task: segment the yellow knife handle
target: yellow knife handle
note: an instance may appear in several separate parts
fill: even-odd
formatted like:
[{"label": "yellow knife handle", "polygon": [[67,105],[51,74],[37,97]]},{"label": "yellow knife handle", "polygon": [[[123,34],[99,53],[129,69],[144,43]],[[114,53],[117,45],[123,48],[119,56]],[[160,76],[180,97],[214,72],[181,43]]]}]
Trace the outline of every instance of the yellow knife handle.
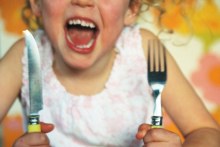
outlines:
[{"label": "yellow knife handle", "polygon": [[152,125],[151,128],[162,128],[162,126],[160,126]]},{"label": "yellow knife handle", "polygon": [[162,128],[162,123],[163,117],[161,116],[152,116],[152,124],[151,128]]},{"label": "yellow knife handle", "polygon": [[39,115],[30,115],[28,119],[28,131],[29,133],[34,132],[41,132],[41,127],[39,121]]}]

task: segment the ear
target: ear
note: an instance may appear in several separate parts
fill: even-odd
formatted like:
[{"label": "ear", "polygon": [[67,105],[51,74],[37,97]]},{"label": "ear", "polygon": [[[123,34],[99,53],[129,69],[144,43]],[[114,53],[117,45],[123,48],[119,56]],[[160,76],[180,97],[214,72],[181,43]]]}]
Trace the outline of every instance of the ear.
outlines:
[{"label": "ear", "polygon": [[125,25],[130,25],[134,23],[135,22],[140,9],[141,4],[141,0],[131,0],[129,6],[129,7],[125,15],[124,22]]},{"label": "ear", "polygon": [[37,17],[41,16],[40,5],[39,4],[39,0],[29,0],[30,4],[33,14]]}]

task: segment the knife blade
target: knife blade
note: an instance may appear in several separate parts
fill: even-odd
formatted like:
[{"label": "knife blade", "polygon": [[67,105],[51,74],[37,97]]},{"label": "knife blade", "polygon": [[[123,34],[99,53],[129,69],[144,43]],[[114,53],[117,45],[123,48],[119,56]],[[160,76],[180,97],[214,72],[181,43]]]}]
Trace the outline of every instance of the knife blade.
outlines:
[{"label": "knife blade", "polygon": [[24,31],[23,31],[25,38],[26,49],[27,53],[28,63],[28,70],[29,86],[29,90],[30,106],[30,110],[28,118],[28,132],[41,132],[41,128],[39,122],[39,113],[38,113],[42,108],[42,85],[41,68],[39,51],[35,40],[31,33],[27,30],[26,30]]}]

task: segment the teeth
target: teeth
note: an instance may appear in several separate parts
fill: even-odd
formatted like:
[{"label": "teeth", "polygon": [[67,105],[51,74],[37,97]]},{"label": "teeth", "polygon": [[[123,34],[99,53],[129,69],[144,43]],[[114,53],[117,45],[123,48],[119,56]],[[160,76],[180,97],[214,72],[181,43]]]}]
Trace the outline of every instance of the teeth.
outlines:
[{"label": "teeth", "polygon": [[[88,44],[82,45],[77,45],[76,47],[81,49],[90,48],[92,45],[94,41],[94,39],[93,39],[91,40],[90,40]],[[73,43],[70,38],[71,37],[67,36],[68,40]]]},{"label": "teeth", "polygon": [[78,19],[73,19],[75,20],[69,20],[68,24],[71,25],[80,25],[84,27],[88,27],[92,29],[96,28],[95,27],[95,23],[94,25],[93,23]]},{"label": "teeth", "polygon": [[83,49],[86,48],[90,48],[92,45],[94,41],[94,39],[92,39],[88,44],[84,45],[77,45],[77,48]]}]

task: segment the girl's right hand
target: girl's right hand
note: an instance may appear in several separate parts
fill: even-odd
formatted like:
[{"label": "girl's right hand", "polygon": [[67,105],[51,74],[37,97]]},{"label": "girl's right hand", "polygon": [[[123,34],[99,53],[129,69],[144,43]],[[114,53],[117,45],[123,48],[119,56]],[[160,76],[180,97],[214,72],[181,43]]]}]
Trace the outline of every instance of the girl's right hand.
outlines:
[{"label": "girl's right hand", "polygon": [[54,128],[55,127],[51,124],[47,124],[42,122],[40,123],[41,125],[41,132],[37,133],[26,133],[20,137],[14,142],[13,147],[29,147],[33,146],[42,147],[50,147],[50,142],[46,134],[47,133],[51,132]]}]

